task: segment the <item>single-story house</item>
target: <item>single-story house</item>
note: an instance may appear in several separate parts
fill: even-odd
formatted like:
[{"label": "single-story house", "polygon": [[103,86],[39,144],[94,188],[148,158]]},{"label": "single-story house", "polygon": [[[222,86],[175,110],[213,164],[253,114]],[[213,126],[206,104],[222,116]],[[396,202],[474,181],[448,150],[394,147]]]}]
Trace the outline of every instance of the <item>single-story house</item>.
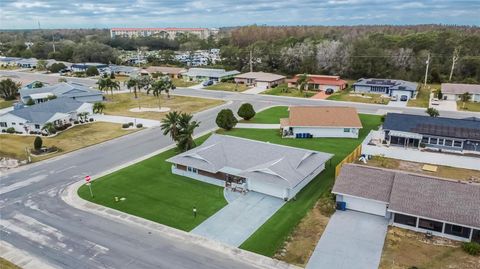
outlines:
[{"label": "single-story house", "polygon": [[442,83],[441,85],[442,99],[445,100],[461,100],[461,95],[467,92],[471,94],[471,98],[470,101],[476,102],[480,102],[480,85],[478,84],[466,84],[446,83]]},{"label": "single-story house", "polygon": [[3,66],[17,66],[17,61],[22,59],[18,57],[6,57],[2,56],[1,58],[0,56],[0,65]]},{"label": "single-story house", "polygon": [[162,74],[170,76],[172,78],[181,78],[183,73],[187,71],[185,68],[176,67],[160,66],[150,66],[145,69],[150,74],[152,74],[157,72]]},{"label": "single-story house", "polygon": [[415,99],[418,91],[418,83],[401,80],[384,79],[370,78],[366,79],[362,78],[353,84],[353,88],[355,92],[362,93],[371,93],[380,94],[391,97],[396,96],[400,100],[406,101],[409,99]]},{"label": "single-story house", "polygon": [[[311,74],[307,74],[308,79],[307,83],[308,85],[308,89],[320,91],[325,91],[334,92],[342,90],[347,87],[347,81],[340,79],[340,76],[317,75]],[[297,74],[292,78],[286,80],[288,87],[299,87],[297,80],[303,75],[301,74]]]},{"label": "single-story house", "polygon": [[70,67],[73,72],[84,72],[90,67],[96,67],[97,69],[100,73],[104,70],[108,68],[108,64],[98,63],[74,63],[76,64],[72,64],[71,67]]},{"label": "single-story house", "polygon": [[57,98],[64,97],[74,99],[78,101],[94,103],[103,101],[103,96],[102,92],[98,90],[92,89],[84,85],[76,83],[71,83],[63,82],[50,86],[46,86],[39,88],[31,88],[25,87],[19,90],[20,98],[23,103],[27,103],[30,98],[36,103],[41,103],[49,100],[49,96],[56,96]]},{"label": "single-story house", "polygon": [[476,118],[460,119],[405,114],[395,113],[387,113],[382,129],[385,142],[390,146],[396,146],[416,149],[423,148],[436,151],[441,151],[459,153],[467,152],[480,154],[480,119]]},{"label": "single-story house", "polygon": [[78,119],[78,114],[84,112],[91,114],[93,113],[93,104],[77,101],[70,98],[58,98],[53,100],[32,106],[20,108],[7,113],[0,116],[0,130],[5,130],[13,126],[16,132],[29,133],[30,131],[41,132],[45,123],[50,122],[57,126],[60,126],[64,124],[69,123]]},{"label": "single-story house", "polygon": [[16,62],[19,67],[26,68],[36,68],[38,60],[35,58],[22,58],[16,61]]},{"label": "single-story house", "polygon": [[137,72],[139,68],[137,67],[128,66],[120,65],[109,65],[108,68],[104,69],[106,73],[113,73],[117,75],[121,75],[128,76]]},{"label": "single-story house", "polygon": [[223,79],[228,79],[240,73],[241,72],[239,72],[235,70],[231,71],[227,71],[223,69],[198,68],[190,68],[187,72],[183,73],[182,76],[185,80],[190,81],[202,81],[211,80],[215,82],[219,82]]},{"label": "single-story house", "polygon": [[247,72],[249,73],[240,74],[235,76],[234,79],[236,83],[244,84],[248,86],[254,86],[260,88],[264,88],[266,89],[274,87],[285,82],[285,76],[271,73],[259,72]]},{"label": "single-story house", "polygon": [[315,106],[291,106],[289,109],[289,118],[284,118],[280,119],[280,124],[281,132],[283,137],[300,138],[323,137],[333,137],[358,138],[359,130],[363,127],[355,108],[351,107],[337,107]]},{"label": "single-story house", "polygon": [[236,137],[213,134],[202,145],[166,160],[173,164],[172,173],[192,178],[213,184],[248,191],[254,191],[287,200],[291,199],[315,177],[324,170],[326,162],[332,158],[332,154],[308,150]]},{"label": "single-story house", "polygon": [[353,164],[344,164],[331,192],[336,194],[337,203],[346,209],[382,216],[390,220],[390,225],[413,230],[419,232],[423,232],[456,240],[480,242],[480,184],[470,183],[399,171]]}]

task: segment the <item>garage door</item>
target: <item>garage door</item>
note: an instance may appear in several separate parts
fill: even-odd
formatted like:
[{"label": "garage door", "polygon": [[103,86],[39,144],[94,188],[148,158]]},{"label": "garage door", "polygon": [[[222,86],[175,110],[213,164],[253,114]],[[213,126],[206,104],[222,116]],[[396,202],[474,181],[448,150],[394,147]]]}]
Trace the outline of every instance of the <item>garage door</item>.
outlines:
[{"label": "garage door", "polygon": [[377,215],[384,216],[386,215],[386,204],[384,203],[368,200],[352,197],[347,196],[343,196],[343,201],[346,202],[346,208],[349,209],[358,211]]},{"label": "garage door", "polygon": [[268,82],[257,82],[256,85],[257,88],[264,88],[264,89],[268,88],[269,84]]},{"label": "garage door", "polygon": [[261,182],[262,181],[249,180],[248,183],[248,188],[249,190],[269,195],[283,199],[285,195],[285,190],[282,186],[278,186]]}]

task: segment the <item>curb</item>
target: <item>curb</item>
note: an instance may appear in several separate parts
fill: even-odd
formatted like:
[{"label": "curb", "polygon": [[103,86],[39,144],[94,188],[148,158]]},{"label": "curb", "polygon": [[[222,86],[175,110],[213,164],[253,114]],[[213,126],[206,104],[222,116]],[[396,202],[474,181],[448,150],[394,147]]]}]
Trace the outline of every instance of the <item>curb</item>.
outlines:
[{"label": "curb", "polygon": [[46,263],[39,258],[19,249],[8,243],[6,241],[0,240],[0,249],[1,257],[10,262],[22,268],[27,269],[35,269],[39,268],[48,269],[52,269],[56,268],[47,263]]}]

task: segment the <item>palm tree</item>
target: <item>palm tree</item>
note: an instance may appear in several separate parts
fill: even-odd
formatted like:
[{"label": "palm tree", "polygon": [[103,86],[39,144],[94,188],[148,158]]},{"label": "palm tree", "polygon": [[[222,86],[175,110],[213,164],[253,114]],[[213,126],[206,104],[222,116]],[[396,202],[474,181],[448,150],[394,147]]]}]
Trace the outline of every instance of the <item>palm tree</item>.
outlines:
[{"label": "palm tree", "polygon": [[48,122],[43,125],[42,130],[46,131],[49,134],[54,134],[56,131],[54,124],[52,122]]},{"label": "palm tree", "polygon": [[175,141],[179,140],[178,139],[179,131],[179,126],[180,118],[181,114],[180,114],[176,111],[172,111],[174,112],[169,112],[165,117],[165,118],[161,120],[161,129],[163,130],[163,134],[165,135],[170,134],[171,139]]},{"label": "palm tree", "polygon": [[100,78],[97,82],[96,84],[98,85],[98,89],[101,91],[107,91],[108,89],[108,82],[106,78]]},{"label": "palm tree", "polygon": [[297,80],[297,84],[299,85],[299,89],[302,94],[307,87],[308,85],[309,78],[307,74],[302,74],[302,76],[301,74]]},{"label": "palm tree", "polygon": [[470,100],[472,96],[469,92],[466,92],[464,93],[460,96],[463,103],[462,108],[465,108],[465,103],[469,101],[470,101]]},{"label": "palm tree", "polygon": [[193,136],[194,130],[198,127],[199,127],[200,122],[194,121],[190,121],[193,117],[189,114],[182,114],[181,118],[188,119],[188,121],[182,122],[181,121],[179,125],[181,128],[178,135],[177,147],[182,151],[187,151],[195,147],[196,145],[195,140],[194,142]]},{"label": "palm tree", "polygon": [[117,81],[112,80],[109,78],[105,79],[107,80],[107,84],[109,89],[110,89],[110,90],[113,97],[113,90],[120,90],[120,83]]},{"label": "palm tree", "polygon": [[132,89],[133,87],[133,90],[135,98],[136,99],[138,98],[137,94],[137,90],[139,85],[139,80],[136,78],[131,78],[127,81],[127,85],[126,83],[128,89]]},{"label": "palm tree", "polygon": [[157,97],[158,99],[158,103],[159,109],[161,108],[160,104],[160,100],[161,92],[163,91],[167,92],[168,98],[170,89],[175,89],[171,80],[168,76],[164,76],[158,80],[153,83],[150,88],[147,89],[147,94],[149,94],[151,90],[153,94],[153,95]]},{"label": "palm tree", "polygon": [[94,102],[93,108],[93,112],[96,113],[102,113],[105,108],[105,104],[101,102],[96,102],[95,104]]}]

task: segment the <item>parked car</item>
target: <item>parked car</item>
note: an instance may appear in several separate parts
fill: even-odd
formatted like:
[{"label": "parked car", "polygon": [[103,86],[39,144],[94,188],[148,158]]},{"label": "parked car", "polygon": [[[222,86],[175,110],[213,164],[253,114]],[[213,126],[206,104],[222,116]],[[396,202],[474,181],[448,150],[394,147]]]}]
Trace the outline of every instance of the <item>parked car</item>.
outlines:
[{"label": "parked car", "polygon": [[393,95],[395,96],[392,96],[391,101],[397,101],[398,100],[398,96],[397,95]]},{"label": "parked car", "polygon": [[408,101],[408,96],[407,95],[403,95],[400,97],[400,101],[404,102],[407,101]]},{"label": "parked car", "polygon": [[209,86],[214,84],[215,83],[211,80],[206,80],[208,81],[205,81],[201,84],[204,86]]},{"label": "parked car", "polygon": [[437,98],[433,98],[431,104],[434,105],[439,105],[439,99]]},{"label": "parked car", "polygon": [[329,88],[325,90],[325,94],[328,95],[332,94],[333,92],[334,94],[334,90],[330,88]]}]

